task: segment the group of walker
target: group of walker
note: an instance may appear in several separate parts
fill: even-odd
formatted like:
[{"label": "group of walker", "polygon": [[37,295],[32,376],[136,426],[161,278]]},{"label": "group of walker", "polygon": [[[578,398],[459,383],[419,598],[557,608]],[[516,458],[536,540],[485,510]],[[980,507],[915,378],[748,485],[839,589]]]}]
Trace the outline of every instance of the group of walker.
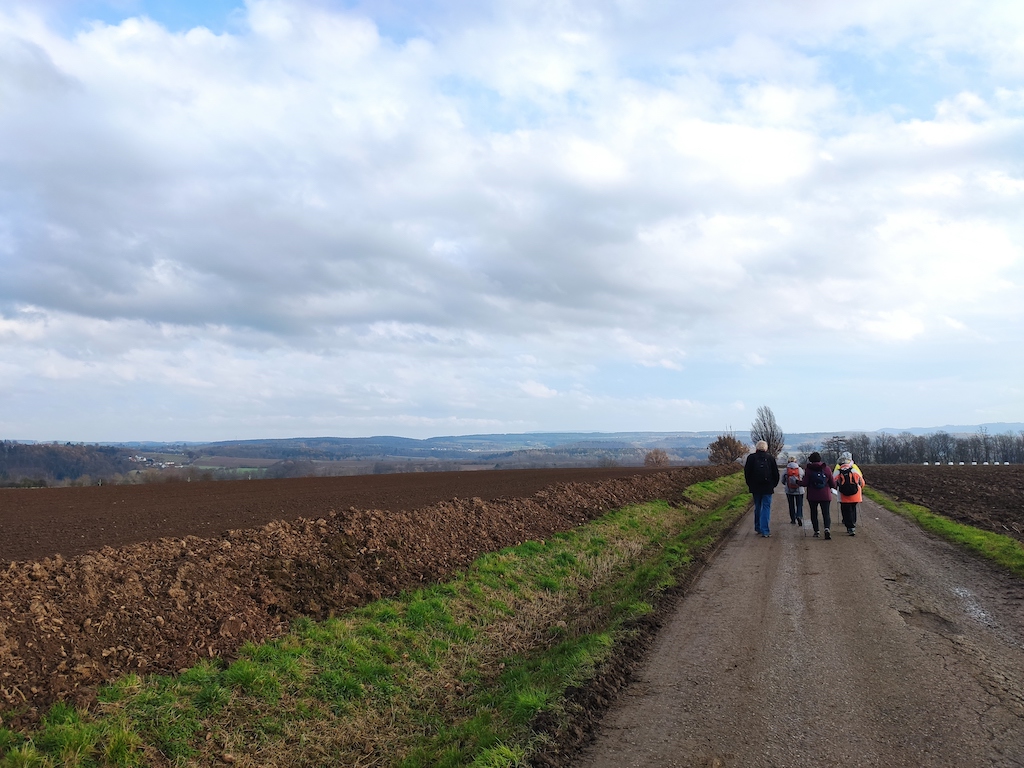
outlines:
[{"label": "group of walker", "polygon": [[772,495],[776,486],[784,484],[789,508],[791,523],[803,526],[803,500],[806,492],[814,538],[820,537],[819,516],[820,510],[824,539],[831,539],[831,521],[830,508],[834,492],[838,497],[843,524],[849,536],[856,536],[857,506],[863,499],[862,490],[865,484],[862,473],[849,452],[842,452],[834,469],[830,469],[817,451],[811,453],[805,466],[801,468],[794,455],[789,455],[784,476],[780,471],[774,457],[769,456],[767,442],[758,440],[754,452],[747,457],[744,469],[746,482],[753,497],[755,532],[765,538],[771,537],[769,525]]}]

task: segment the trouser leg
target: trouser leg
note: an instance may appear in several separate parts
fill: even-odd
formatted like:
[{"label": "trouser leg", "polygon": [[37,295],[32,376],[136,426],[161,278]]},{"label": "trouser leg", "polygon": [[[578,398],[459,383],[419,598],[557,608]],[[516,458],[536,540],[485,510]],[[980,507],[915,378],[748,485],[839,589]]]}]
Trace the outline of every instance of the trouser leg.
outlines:
[{"label": "trouser leg", "polygon": [[770,533],[770,518],[772,498],[772,494],[768,493],[763,496],[761,501],[760,527],[762,535],[766,535]]},{"label": "trouser leg", "polygon": [[815,532],[818,528],[818,510],[820,507],[821,513],[821,526],[827,530],[831,525],[831,515],[827,512],[831,502],[815,502],[807,501],[811,506],[811,525],[813,525]]}]

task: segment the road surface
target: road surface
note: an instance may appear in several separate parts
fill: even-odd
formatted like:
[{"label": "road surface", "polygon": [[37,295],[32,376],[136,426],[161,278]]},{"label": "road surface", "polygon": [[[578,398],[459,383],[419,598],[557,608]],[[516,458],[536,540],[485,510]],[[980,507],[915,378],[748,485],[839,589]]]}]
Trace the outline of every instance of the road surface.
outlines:
[{"label": "road surface", "polygon": [[790,524],[784,496],[774,495],[771,539],[756,537],[749,513],[664,627],[636,679],[606,716],[597,739],[574,764],[582,768],[668,767],[903,766],[1024,766],[1024,583],[934,537],[869,501],[862,503],[856,537],[848,537],[834,514],[833,540],[814,539],[805,513],[806,529]]}]

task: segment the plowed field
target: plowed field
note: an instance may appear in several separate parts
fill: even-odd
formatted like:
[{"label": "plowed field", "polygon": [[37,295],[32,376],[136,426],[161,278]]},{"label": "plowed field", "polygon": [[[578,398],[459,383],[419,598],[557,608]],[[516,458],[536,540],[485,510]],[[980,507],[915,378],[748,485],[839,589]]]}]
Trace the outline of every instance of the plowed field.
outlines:
[{"label": "plowed field", "polygon": [[350,508],[409,511],[450,499],[478,497],[486,501],[500,498],[527,497],[551,485],[570,482],[585,483],[642,475],[656,470],[631,468],[517,470],[428,473],[194,483],[180,482],[75,488],[33,489],[0,489],[0,522],[4,530],[0,542],[0,562],[35,559],[58,554],[68,557],[108,546],[116,547],[168,537],[215,536],[228,530],[258,527],[274,521],[315,518]]},{"label": "plowed field", "polygon": [[6,726],[36,719],[42,706],[60,698],[88,704],[100,683],[126,671],[173,672],[206,656],[231,657],[243,642],[280,635],[296,615],[322,617],[419,584],[443,579],[483,553],[569,529],[614,508],[655,498],[676,499],[689,484],[721,475],[736,468],[695,467],[669,470],[624,469],[500,471],[107,487],[0,491],[1,556],[11,564],[0,576],[0,713]]},{"label": "plowed field", "polygon": [[866,483],[899,500],[924,506],[936,513],[978,528],[1003,534],[1024,541],[1024,466],[1018,465],[1003,466],[893,465],[864,465]]}]

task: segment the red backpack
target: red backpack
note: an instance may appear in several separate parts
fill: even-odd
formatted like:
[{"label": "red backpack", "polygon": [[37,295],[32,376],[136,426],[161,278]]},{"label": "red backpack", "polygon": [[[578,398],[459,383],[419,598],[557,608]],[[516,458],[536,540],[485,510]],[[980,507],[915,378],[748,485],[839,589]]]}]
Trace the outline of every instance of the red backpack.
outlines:
[{"label": "red backpack", "polygon": [[795,490],[799,487],[800,471],[799,467],[787,467],[786,481],[786,485],[789,490]]}]

